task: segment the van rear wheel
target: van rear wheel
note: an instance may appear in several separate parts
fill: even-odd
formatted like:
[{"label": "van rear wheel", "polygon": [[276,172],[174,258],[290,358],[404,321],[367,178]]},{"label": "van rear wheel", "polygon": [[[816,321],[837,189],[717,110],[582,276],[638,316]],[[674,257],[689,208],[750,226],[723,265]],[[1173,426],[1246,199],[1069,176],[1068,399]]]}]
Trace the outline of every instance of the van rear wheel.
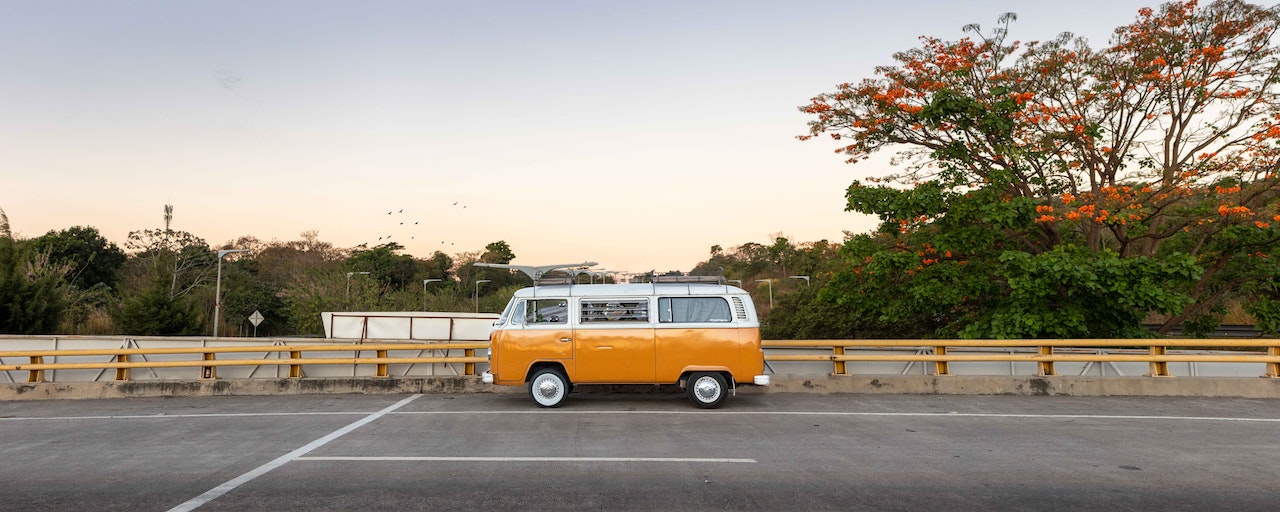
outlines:
[{"label": "van rear wheel", "polygon": [[721,406],[727,396],[726,387],[726,380],[722,374],[713,372],[692,373],[686,383],[686,392],[691,402],[697,407],[706,409],[717,408]]},{"label": "van rear wheel", "polygon": [[529,392],[532,399],[541,407],[550,408],[558,407],[563,404],[571,390],[571,384],[563,372],[555,368],[542,368],[535,372],[529,383]]}]

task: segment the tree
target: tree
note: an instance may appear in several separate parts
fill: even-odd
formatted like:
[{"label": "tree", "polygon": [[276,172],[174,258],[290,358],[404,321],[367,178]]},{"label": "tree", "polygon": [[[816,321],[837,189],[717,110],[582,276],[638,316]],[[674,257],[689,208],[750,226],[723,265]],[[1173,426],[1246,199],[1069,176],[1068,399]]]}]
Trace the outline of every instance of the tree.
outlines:
[{"label": "tree", "polygon": [[145,281],[165,287],[167,296],[171,299],[179,298],[209,283],[216,267],[216,256],[207,243],[201,238],[191,233],[172,229],[173,205],[164,205],[164,228],[133,231],[128,234],[127,248],[135,252],[131,259],[135,262],[135,273]]},{"label": "tree", "polygon": [[6,214],[0,208],[0,333],[29,334],[52,334],[60,322],[67,308],[65,278],[68,267],[51,263],[48,252],[38,252],[28,243],[21,243],[13,238]]},{"label": "tree", "polygon": [[[487,295],[493,291],[512,286],[528,285],[532,283],[523,273],[513,270],[481,267],[476,269],[474,273],[476,279],[487,279],[491,281],[480,290],[482,295]],[[510,246],[504,241],[499,240],[486,245],[484,250],[478,257],[479,262],[502,264],[509,264],[516,257]]]},{"label": "tree", "polygon": [[124,252],[115,244],[105,239],[95,227],[75,226],[64,230],[51,231],[31,241],[32,248],[38,252],[48,252],[50,261],[55,264],[71,266],[69,284],[84,291],[100,283],[111,289],[117,285],[121,268],[127,258]]},{"label": "tree", "polygon": [[190,299],[189,294],[208,285],[212,281],[216,260],[215,254],[204,240],[188,232],[172,230],[173,206],[164,205],[164,228],[129,232],[126,248],[135,252],[126,265],[131,267],[129,298],[123,302],[119,318],[121,327],[127,334],[146,335],[173,335],[194,334],[200,332],[201,315]]},{"label": "tree", "polygon": [[[891,239],[869,255],[862,237],[850,272],[891,271],[878,260],[898,261],[897,271],[915,286],[938,265],[951,271],[952,287],[981,295],[962,295],[935,313],[954,332],[972,336],[1086,335],[1136,331],[1118,326],[1155,311],[1168,314],[1163,330],[1210,315],[1227,299],[1252,293],[1243,284],[1268,276],[1275,265],[1268,258],[1280,238],[1277,204],[1280,124],[1280,55],[1272,39],[1280,23],[1276,12],[1236,0],[1223,0],[1202,8],[1194,0],[1140,10],[1135,22],[1117,29],[1109,47],[1093,51],[1086,41],[1064,34],[1051,42],[1022,44],[1006,40],[1013,14],[1005,14],[990,35],[974,24],[964,28],[978,37],[951,42],[924,37],[922,47],[895,54],[898,65],[876,68],[879,76],[817,96],[801,110],[814,116],[804,140],[824,134],[843,142],[839,150],[853,163],[881,150],[896,150],[905,172],[849,186],[848,210],[878,215]],[[1067,267],[1099,270],[1100,287],[1146,290],[1125,296],[1090,289],[1063,272]],[[1077,307],[1047,311],[1022,309],[1008,299],[1019,291],[1055,304],[1091,296]]]},{"label": "tree", "polygon": [[140,294],[132,296],[123,302],[118,321],[120,328],[130,335],[153,336],[195,335],[201,332],[200,312],[188,301],[170,296],[164,282],[160,281],[154,286],[145,288]]},{"label": "tree", "polygon": [[397,253],[404,248],[397,243],[391,242],[368,249],[360,249],[354,250],[345,265],[349,271],[362,272],[371,272],[370,277],[382,286],[384,292],[389,289],[401,289],[413,281],[417,270],[417,266],[412,256]]}]

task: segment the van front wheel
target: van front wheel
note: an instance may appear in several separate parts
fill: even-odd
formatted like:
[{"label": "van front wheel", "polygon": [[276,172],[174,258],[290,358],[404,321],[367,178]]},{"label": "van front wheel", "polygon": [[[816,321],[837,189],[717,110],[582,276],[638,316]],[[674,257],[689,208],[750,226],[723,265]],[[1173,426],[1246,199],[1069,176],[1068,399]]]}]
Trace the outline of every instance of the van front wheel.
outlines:
[{"label": "van front wheel", "polygon": [[531,398],[541,407],[552,408],[562,405],[570,392],[571,384],[563,372],[555,368],[542,368],[536,372],[529,382],[529,390]]},{"label": "van front wheel", "polygon": [[726,388],[726,381],[722,374],[713,372],[691,373],[686,383],[686,392],[691,402],[697,407],[706,409],[717,408],[721,406],[727,395]]}]

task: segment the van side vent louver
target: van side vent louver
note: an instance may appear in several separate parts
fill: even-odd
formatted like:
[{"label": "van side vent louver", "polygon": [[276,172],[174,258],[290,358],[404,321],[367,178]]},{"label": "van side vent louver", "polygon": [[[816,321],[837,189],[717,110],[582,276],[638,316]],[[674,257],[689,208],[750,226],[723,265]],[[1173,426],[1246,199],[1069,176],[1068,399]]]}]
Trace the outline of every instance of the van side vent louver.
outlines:
[{"label": "van side vent louver", "polygon": [[739,297],[731,297],[735,313],[735,315],[738,320],[745,321],[748,319],[745,306],[741,298]]}]

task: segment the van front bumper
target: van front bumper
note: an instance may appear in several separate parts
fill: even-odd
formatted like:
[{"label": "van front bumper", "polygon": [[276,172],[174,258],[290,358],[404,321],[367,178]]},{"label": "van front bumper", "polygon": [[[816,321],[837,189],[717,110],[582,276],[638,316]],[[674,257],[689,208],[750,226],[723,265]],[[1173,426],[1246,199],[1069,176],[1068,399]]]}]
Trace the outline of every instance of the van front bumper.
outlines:
[{"label": "van front bumper", "polygon": [[481,374],[483,384],[494,384],[494,375],[490,371],[486,371]]},{"label": "van front bumper", "polygon": [[753,377],[753,383],[758,386],[768,386],[770,383],[770,375],[757,375]]}]

